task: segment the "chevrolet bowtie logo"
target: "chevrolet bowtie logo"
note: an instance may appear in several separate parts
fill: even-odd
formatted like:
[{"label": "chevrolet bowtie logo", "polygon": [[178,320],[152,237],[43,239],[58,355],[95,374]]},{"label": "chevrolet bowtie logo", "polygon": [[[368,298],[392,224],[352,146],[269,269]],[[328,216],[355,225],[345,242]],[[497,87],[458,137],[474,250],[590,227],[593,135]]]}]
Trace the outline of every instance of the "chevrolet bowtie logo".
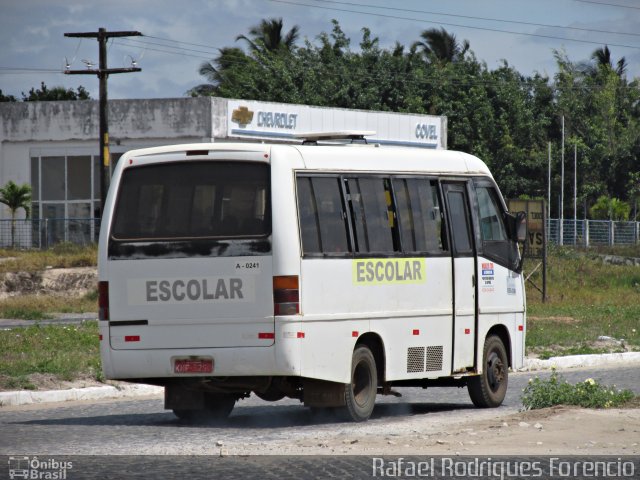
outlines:
[{"label": "chevrolet bowtie logo", "polygon": [[242,125],[250,124],[253,118],[254,112],[250,111],[247,106],[242,106],[237,109],[233,110],[232,115],[232,121]]}]

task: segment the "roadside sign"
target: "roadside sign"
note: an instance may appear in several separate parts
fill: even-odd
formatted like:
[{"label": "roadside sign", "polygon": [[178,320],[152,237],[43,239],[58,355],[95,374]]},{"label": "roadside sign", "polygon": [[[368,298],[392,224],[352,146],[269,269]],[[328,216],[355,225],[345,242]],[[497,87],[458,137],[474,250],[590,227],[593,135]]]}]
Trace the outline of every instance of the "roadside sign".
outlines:
[{"label": "roadside sign", "polygon": [[[513,213],[523,211],[527,213],[527,237],[524,248],[525,258],[541,259],[525,278],[528,282],[542,294],[542,302],[546,301],[546,279],[547,267],[546,232],[546,209],[544,200],[534,200],[508,199],[507,204],[510,212]],[[542,286],[541,288],[532,281],[531,276],[542,266]]]},{"label": "roadside sign", "polygon": [[543,258],[545,253],[545,204],[544,200],[530,200],[510,199],[508,202],[509,211],[513,213],[523,211],[527,213],[527,239],[525,246],[526,256],[530,258]]}]

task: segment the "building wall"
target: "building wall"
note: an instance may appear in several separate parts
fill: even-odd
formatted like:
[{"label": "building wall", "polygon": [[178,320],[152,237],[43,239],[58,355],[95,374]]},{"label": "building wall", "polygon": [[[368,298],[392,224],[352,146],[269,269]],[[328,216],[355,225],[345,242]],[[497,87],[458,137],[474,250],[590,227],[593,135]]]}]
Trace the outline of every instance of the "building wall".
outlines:
[{"label": "building wall", "polygon": [[[34,102],[7,102],[0,104],[0,185],[5,185],[10,179],[19,184],[32,182],[31,167],[31,158],[35,156],[99,155],[99,101],[84,101]],[[214,123],[226,125],[226,103],[214,98],[192,98],[135,100],[109,100],[109,119],[110,149],[113,156],[131,149],[165,144],[213,141],[214,133],[212,127]],[[8,207],[0,206],[0,219],[10,217]],[[213,119],[212,112],[219,112],[225,116],[223,120]],[[18,217],[25,217],[22,209]],[[225,103],[223,107],[213,104]]]},{"label": "building wall", "polygon": [[[222,141],[278,141],[291,142],[299,132],[349,130],[375,130],[377,134],[370,138],[375,142],[446,149],[447,121],[446,117],[385,112],[377,112],[206,97],[190,98],[125,100],[110,100],[108,107],[110,150],[114,162],[126,151],[137,148],[170,144]],[[89,156],[92,163],[90,181],[95,182],[96,161],[99,155],[99,103],[95,100],[84,101],[26,102],[0,103],[0,185],[5,185],[10,179],[19,184],[47,181],[41,166],[47,164],[46,171],[57,175],[57,170],[48,167],[63,164],[67,175],[71,172],[72,157]],[[0,220],[10,218],[9,209],[0,205]],[[43,207],[42,203],[34,206],[34,212],[44,219]],[[96,189],[94,184],[90,201],[95,210]],[[32,165],[37,165],[39,177],[32,175]],[[432,128],[425,139],[425,126]],[[64,212],[70,213],[67,203]],[[43,197],[39,202],[48,202]],[[85,178],[84,174],[76,178]]]}]

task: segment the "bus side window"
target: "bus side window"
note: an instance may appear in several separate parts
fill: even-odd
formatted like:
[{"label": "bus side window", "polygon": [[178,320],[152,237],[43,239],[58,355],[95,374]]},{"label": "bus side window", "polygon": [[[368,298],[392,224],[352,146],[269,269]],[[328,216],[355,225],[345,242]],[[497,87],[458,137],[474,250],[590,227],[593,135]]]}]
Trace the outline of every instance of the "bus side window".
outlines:
[{"label": "bus side window", "polygon": [[478,210],[477,214],[482,242],[482,246],[485,256],[508,268],[513,269],[517,267],[519,261],[519,257],[516,243],[509,240],[505,228],[503,216],[503,209],[497,192],[494,187],[476,185],[476,193]]},{"label": "bus side window", "polygon": [[340,188],[340,180],[336,177],[298,177],[297,181],[298,189],[298,206],[303,254],[321,253],[326,254],[349,252],[348,239],[346,225],[343,213],[342,198]]},{"label": "bus side window", "polygon": [[396,178],[393,182],[396,199],[403,248],[404,252],[427,252],[433,254],[439,254],[446,251],[446,243],[443,243],[443,236],[441,210],[436,181],[422,178]]},{"label": "bus side window", "polygon": [[354,234],[357,253],[387,253],[399,251],[399,245],[396,239],[396,224],[393,214],[390,186],[388,179],[379,177],[367,177],[363,178],[347,178],[347,184],[354,227]]},{"label": "bus side window", "polygon": [[476,193],[478,201],[479,219],[481,234],[483,241],[505,241],[507,238],[500,209],[496,203],[495,191],[486,187],[476,187]]}]

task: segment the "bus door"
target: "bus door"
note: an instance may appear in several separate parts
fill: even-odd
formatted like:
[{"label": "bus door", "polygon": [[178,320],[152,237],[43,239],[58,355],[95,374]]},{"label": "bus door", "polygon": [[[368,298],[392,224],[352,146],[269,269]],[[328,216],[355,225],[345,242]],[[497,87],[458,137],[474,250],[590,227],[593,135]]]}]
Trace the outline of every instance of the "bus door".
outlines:
[{"label": "bus door", "polygon": [[443,188],[448,215],[448,223],[451,236],[453,271],[453,319],[452,340],[453,350],[452,368],[453,372],[465,371],[474,365],[474,352],[476,332],[476,301],[475,254],[470,213],[469,196],[467,191],[466,182],[443,182]]}]

